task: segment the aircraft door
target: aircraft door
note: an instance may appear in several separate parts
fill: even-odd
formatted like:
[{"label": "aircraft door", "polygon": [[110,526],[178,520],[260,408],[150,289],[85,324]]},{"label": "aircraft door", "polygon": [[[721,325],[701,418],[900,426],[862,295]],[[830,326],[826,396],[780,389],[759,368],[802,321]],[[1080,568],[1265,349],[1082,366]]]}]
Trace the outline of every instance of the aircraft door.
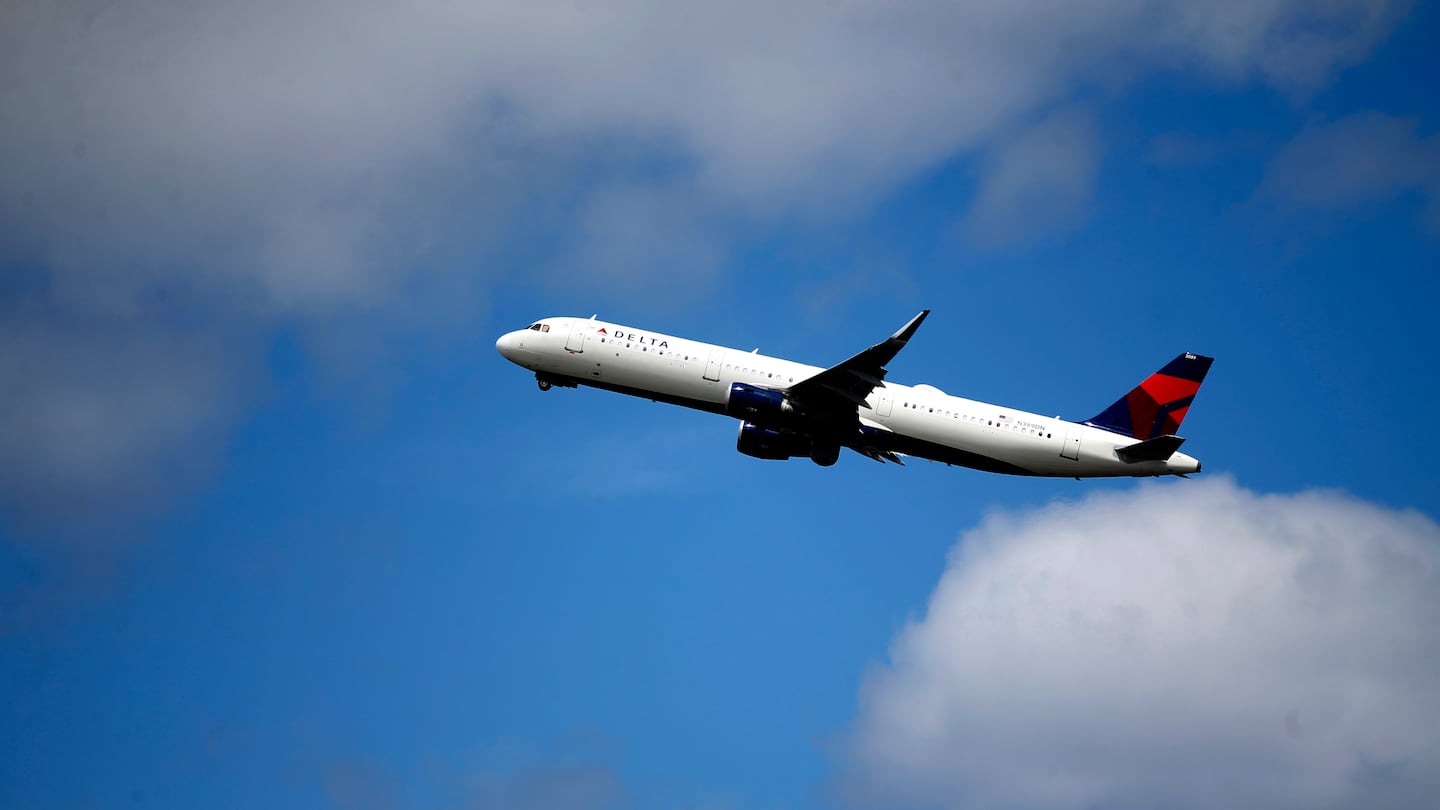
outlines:
[{"label": "aircraft door", "polygon": [[572,353],[582,353],[585,341],[588,322],[580,321],[576,321],[572,323],[571,330],[566,342],[565,349]]},{"label": "aircraft door", "polygon": [[1067,425],[1064,442],[1060,455],[1065,458],[1075,460],[1079,460],[1079,450],[1082,432],[1084,428],[1077,425]]},{"label": "aircraft door", "polygon": [[723,362],[724,350],[720,348],[716,348],[711,351],[703,377],[706,380],[715,381],[719,381]]}]

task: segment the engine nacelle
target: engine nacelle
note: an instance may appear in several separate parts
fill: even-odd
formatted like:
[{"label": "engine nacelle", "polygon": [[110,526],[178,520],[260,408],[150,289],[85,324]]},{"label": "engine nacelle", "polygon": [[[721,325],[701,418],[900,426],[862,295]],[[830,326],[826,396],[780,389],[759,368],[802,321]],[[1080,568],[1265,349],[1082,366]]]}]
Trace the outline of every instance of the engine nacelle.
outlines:
[{"label": "engine nacelle", "polygon": [[726,414],[743,420],[772,428],[780,427],[790,422],[794,411],[793,407],[783,392],[753,386],[743,383],[732,383],[726,405]]},{"label": "engine nacelle", "polygon": [[745,455],[768,460],[787,460],[793,457],[809,457],[811,450],[810,441],[804,437],[791,433],[770,430],[745,421],[741,426],[737,439],[737,450]]}]

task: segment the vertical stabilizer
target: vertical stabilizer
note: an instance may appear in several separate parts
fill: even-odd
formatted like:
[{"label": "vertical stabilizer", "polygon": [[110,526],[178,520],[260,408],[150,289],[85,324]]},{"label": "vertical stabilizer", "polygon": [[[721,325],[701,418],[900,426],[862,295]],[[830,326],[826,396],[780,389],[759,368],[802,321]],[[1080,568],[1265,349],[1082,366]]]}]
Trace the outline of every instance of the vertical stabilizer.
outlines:
[{"label": "vertical stabilizer", "polygon": [[1214,358],[1183,352],[1159,371],[1149,377],[1125,396],[1085,423],[1097,427],[1144,441],[1162,436],[1176,434]]}]

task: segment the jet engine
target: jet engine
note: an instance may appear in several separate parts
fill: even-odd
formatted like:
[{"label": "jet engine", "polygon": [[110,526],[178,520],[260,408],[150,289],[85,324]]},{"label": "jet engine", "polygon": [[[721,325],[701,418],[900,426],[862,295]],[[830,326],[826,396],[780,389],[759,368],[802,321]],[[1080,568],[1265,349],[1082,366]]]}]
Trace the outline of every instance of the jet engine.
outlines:
[{"label": "jet engine", "polygon": [[740,428],[737,440],[737,450],[745,455],[768,460],[787,460],[793,457],[809,457],[811,449],[810,441],[804,437],[793,433],[770,430],[745,421]]},{"label": "jet engine", "polygon": [[732,383],[726,405],[726,415],[770,427],[778,427],[790,422],[795,410],[783,392],[749,385],[742,383]]}]

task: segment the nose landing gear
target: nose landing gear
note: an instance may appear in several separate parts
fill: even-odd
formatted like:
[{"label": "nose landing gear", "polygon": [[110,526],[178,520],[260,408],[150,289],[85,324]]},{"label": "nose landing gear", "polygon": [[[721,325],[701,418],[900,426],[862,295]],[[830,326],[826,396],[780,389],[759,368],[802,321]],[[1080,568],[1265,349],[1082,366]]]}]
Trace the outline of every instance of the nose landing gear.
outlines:
[{"label": "nose landing gear", "polygon": [[545,374],[537,373],[536,376],[537,385],[541,391],[549,391],[553,387],[557,386],[567,388],[573,388],[577,387],[576,382],[569,378],[565,377],[555,377]]}]

